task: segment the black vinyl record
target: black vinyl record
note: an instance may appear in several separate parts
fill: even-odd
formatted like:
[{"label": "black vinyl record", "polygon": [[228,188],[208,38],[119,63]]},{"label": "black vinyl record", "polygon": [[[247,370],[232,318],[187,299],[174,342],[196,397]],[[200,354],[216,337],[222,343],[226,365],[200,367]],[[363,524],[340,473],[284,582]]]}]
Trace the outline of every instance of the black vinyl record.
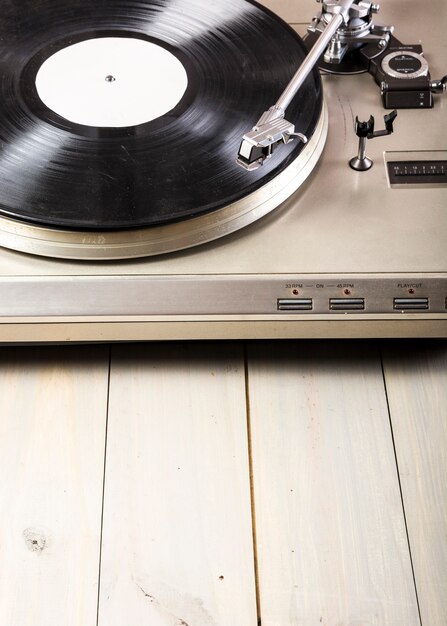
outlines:
[{"label": "black vinyl record", "polygon": [[[0,0],[1,15],[0,26],[0,215],[28,223],[73,230],[117,230],[166,224],[208,213],[243,198],[269,181],[296,159],[303,147],[301,142],[293,141],[277,150],[272,158],[256,171],[248,173],[235,162],[242,135],[250,130],[264,111],[274,104],[307,53],[297,34],[271,12],[248,0],[23,0]],[[172,110],[154,120],[129,127],[93,127],[72,122],[48,108],[40,98],[36,88],[36,75],[43,63],[58,51],[81,41],[104,37],[137,38],[157,43],[177,57],[187,71],[188,85],[182,98]],[[319,72],[313,71],[287,110],[287,119],[296,125],[296,130],[311,137],[323,108]],[[145,78],[145,67],[140,66],[141,80]],[[164,89],[160,83],[153,89]]]}]

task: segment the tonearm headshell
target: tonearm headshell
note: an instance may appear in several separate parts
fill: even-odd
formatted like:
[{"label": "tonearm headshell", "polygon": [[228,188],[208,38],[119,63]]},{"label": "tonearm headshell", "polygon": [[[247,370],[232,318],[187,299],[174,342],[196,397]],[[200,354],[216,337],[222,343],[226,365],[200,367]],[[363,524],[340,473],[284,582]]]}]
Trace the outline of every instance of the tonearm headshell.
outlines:
[{"label": "tonearm headshell", "polygon": [[252,130],[243,136],[237,160],[240,165],[249,170],[257,169],[273,152],[277,146],[287,143],[295,138],[306,144],[307,138],[295,129],[295,125],[285,119],[285,111],[315,65],[323,72],[342,74],[356,74],[369,71],[381,89],[383,105],[386,109],[407,108],[431,108],[433,104],[433,94],[446,92],[447,76],[439,80],[432,80],[427,63],[420,44],[408,45],[402,44],[394,35],[394,26],[380,26],[373,23],[373,16],[379,12],[379,5],[367,0],[317,0],[323,6],[309,27],[305,43],[310,51],[277,102],[264,113]]}]

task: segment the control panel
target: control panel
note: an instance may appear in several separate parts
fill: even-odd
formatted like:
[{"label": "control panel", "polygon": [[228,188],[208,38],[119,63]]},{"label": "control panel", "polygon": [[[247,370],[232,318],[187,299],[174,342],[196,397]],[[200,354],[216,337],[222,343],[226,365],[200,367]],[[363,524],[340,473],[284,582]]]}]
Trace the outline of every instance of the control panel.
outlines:
[{"label": "control panel", "polygon": [[447,313],[447,280],[426,279],[374,279],[355,278],[347,281],[339,282],[324,280],[313,283],[306,281],[285,284],[287,294],[277,299],[277,307],[280,312],[312,312],[317,314],[340,313],[378,314],[391,313]]},{"label": "control panel", "polygon": [[150,316],[268,316],[272,318],[285,315],[338,316],[410,316],[419,315],[447,319],[447,274],[435,274],[370,276],[358,275],[305,275],[218,275],[155,277],[151,276],[73,277],[69,282],[62,277],[39,277],[38,281],[31,277],[21,277],[0,282],[1,316],[5,318],[47,317]]}]

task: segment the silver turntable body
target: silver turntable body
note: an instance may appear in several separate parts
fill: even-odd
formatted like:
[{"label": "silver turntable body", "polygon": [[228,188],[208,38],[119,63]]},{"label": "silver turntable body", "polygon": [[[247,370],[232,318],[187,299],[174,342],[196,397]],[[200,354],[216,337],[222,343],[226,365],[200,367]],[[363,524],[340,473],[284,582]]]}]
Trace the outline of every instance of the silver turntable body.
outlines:
[{"label": "silver turntable body", "polygon": [[[323,78],[328,127],[327,142],[316,165],[310,160],[313,171],[298,191],[272,212],[239,231],[203,245],[170,254],[123,261],[91,261],[52,259],[0,248],[0,342],[116,341],[225,338],[398,337],[447,337],[447,97],[437,97],[433,108],[400,110],[393,134],[367,142],[367,153],[375,165],[367,171],[354,171],[348,161],[357,154],[358,138],[354,132],[355,118],[367,119],[372,113],[378,121],[385,115],[377,85],[368,73],[353,75],[326,74]],[[444,0],[431,0],[429,5],[384,0],[380,20],[396,26],[402,41],[423,41],[432,76],[443,76],[447,67],[447,6]],[[312,1],[271,0],[266,4],[303,34],[317,6]],[[259,206],[268,205],[274,192],[270,187]],[[211,224],[208,228],[225,229],[225,224]]]}]

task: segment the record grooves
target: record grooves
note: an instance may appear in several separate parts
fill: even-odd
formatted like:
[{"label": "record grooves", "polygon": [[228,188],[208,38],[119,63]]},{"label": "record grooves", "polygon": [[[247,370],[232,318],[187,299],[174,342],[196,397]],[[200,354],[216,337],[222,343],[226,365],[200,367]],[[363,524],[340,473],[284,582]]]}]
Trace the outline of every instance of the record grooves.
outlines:
[{"label": "record grooves", "polygon": [[[254,172],[246,172],[235,163],[241,137],[276,99],[306,55],[306,48],[296,33],[271,12],[249,0],[215,0],[212,4],[197,0],[124,1],[120,0],[75,0],[68,4],[61,0],[38,0],[24,4],[0,2],[4,18],[0,24],[0,143],[0,220],[69,232],[121,232],[132,229],[162,227],[218,213],[272,184],[300,155],[304,146],[296,140],[282,147],[281,154]],[[157,44],[170,52],[185,67],[188,87],[179,102],[162,116],[142,124],[123,127],[96,127],[72,122],[46,106],[36,90],[36,75],[43,64],[57,53],[80,42],[113,37],[132,38]],[[314,70],[287,111],[302,133],[311,138],[322,116],[321,76]],[[151,86],[155,94],[167,87],[162,83]],[[141,81],[145,81],[146,67],[139,66]],[[19,248],[8,241],[1,244]]]}]

